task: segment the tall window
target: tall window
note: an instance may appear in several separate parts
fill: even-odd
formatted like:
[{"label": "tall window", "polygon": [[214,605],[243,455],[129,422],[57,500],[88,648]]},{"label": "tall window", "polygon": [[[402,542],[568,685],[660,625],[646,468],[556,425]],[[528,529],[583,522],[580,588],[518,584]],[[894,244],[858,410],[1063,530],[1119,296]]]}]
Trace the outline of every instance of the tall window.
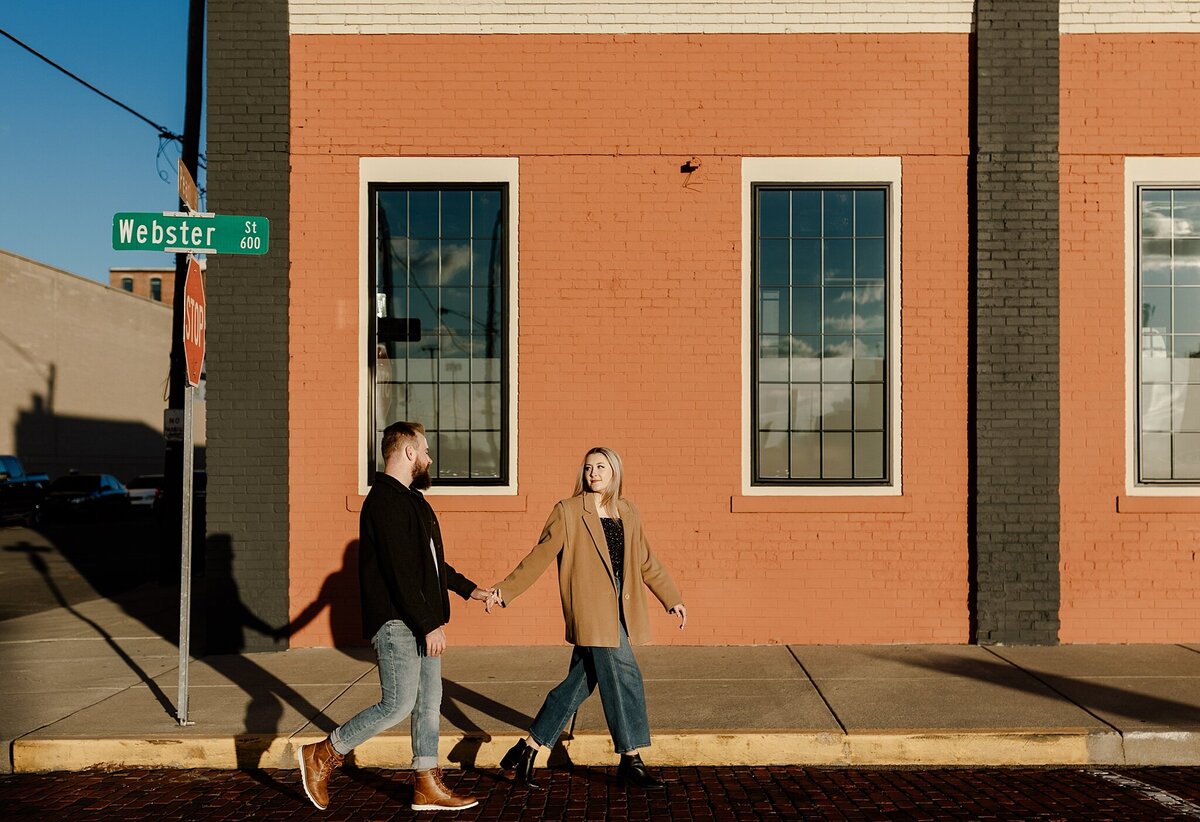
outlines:
[{"label": "tall window", "polygon": [[162,301],[162,279],[159,277],[152,277],[150,280],[150,295],[152,300],[158,301]]},{"label": "tall window", "polygon": [[132,292],[134,287],[134,282],[132,277],[123,277],[121,280],[122,289],[128,292]]},{"label": "tall window", "polygon": [[754,328],[753,482],[760,485],[878,485],[890,482],[888,351],[888,187],[819,187],[756,185],[753,191],[753,264],[756,305]]},{"label": "tall window", "polygon": [[1195,483],[1200,480],[1200,188],[1139,188],[1139,218],[1138,283],[1140,311],[1139,331],[1140,345],[1138,435],[1138,481],[1146,484]]},{"label": "tall window", "polygon": [[440,485],[496,485],[507,483],[508,379],[506,365],[507,236],[507,188],[504,184],[472,185],[409,185],[373,184],[370,189],[373,214],[373,336],[370,355],[374,385],[372,466],[377,466],[378,446],[383,429],[394,420],[409,420],[425,424],[434,463],[431,472]]}]

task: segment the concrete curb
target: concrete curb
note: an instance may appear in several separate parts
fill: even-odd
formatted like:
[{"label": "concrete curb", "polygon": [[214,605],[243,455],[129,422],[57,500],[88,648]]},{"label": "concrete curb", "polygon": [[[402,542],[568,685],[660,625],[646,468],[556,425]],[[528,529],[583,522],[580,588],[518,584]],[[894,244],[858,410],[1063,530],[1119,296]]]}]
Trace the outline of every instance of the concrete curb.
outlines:
[{"label": "concrete curb", "polygon": [[[657,766],[797,765],[855,767],[900,766],[1148,766],[1153,765],[1200,766],[1200,732],[1139,732],[1127,734],[1065,729],[1053,731],[919,731],[892,733],[657,733],[647,759]],[[14,741],[11,750],[14,773],[137,768],[164,769],[296,768],[295,747],[324,738],[319,736],[240,736],[142,739],[25,738]],[[443,735],[439,750],[443,760],[462,767],[496,768],[505,751],[520,737],[516,735],[495,736]],[[407,735],[384,735],[367,741],[354,752],[351,762],[363,767],[407,769],[412,755]],[[617,759],[607,734],[582,734],[562,744],[572,764],[584,766],[614,766]]]}]

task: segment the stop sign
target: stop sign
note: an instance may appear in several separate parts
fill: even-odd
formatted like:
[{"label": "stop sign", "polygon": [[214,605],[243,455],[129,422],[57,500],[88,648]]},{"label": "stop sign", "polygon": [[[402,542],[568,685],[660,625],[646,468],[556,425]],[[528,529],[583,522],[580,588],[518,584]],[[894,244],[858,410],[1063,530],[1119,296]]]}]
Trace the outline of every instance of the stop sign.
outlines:
[{"label": "stop sign", "polygon": [[206,338],[206,306],[203,275],[195,258],[189,255],[185,280],[183,316],[183,345],[185,357],[188,383],[192,386],[199,385],[205,352]]}]

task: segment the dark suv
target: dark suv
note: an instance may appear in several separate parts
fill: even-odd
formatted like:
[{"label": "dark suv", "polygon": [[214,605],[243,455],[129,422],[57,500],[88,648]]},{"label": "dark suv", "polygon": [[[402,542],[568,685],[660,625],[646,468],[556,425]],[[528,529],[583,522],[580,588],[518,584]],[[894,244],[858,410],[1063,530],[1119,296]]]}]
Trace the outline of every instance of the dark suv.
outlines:
[{"label": "dark suv", "polygon": [[39,522],[91,519],[111,519],[126,516],[129,510],[129,494],[124,485],[113,476],[106,474],[71,474],[57,479],[50,483],[45,496],[38,509],[37,518]]}]

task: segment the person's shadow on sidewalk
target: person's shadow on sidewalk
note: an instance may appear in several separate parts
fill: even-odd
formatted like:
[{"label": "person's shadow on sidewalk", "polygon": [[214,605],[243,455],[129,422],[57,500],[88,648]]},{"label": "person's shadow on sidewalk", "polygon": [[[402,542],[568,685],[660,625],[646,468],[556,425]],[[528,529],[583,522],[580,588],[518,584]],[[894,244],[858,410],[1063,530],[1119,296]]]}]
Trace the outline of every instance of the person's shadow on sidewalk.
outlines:
[{"label": "person's shadow on sidewalk", "polygon": [[286,705],[328,733],[336,724],[324,717],[322,708],[314,705],[292,686],[244,654],[247,629],[275,639],[285,637],[288,626],[277,628],[258,617],[243,601],[233,574],[233,545],[229,535],[218,534],[209,536],[206,546],[205,570],[206,594],[211,605],[206,614],[205,656],[203,662],[231,681],[251,698],[244,709],[243,731],[235,740],[238,769],[254,773],[254,778],[284,793],[298,795],[292,788],[270,777],[262,769],[262,760],[279,733]]}]

